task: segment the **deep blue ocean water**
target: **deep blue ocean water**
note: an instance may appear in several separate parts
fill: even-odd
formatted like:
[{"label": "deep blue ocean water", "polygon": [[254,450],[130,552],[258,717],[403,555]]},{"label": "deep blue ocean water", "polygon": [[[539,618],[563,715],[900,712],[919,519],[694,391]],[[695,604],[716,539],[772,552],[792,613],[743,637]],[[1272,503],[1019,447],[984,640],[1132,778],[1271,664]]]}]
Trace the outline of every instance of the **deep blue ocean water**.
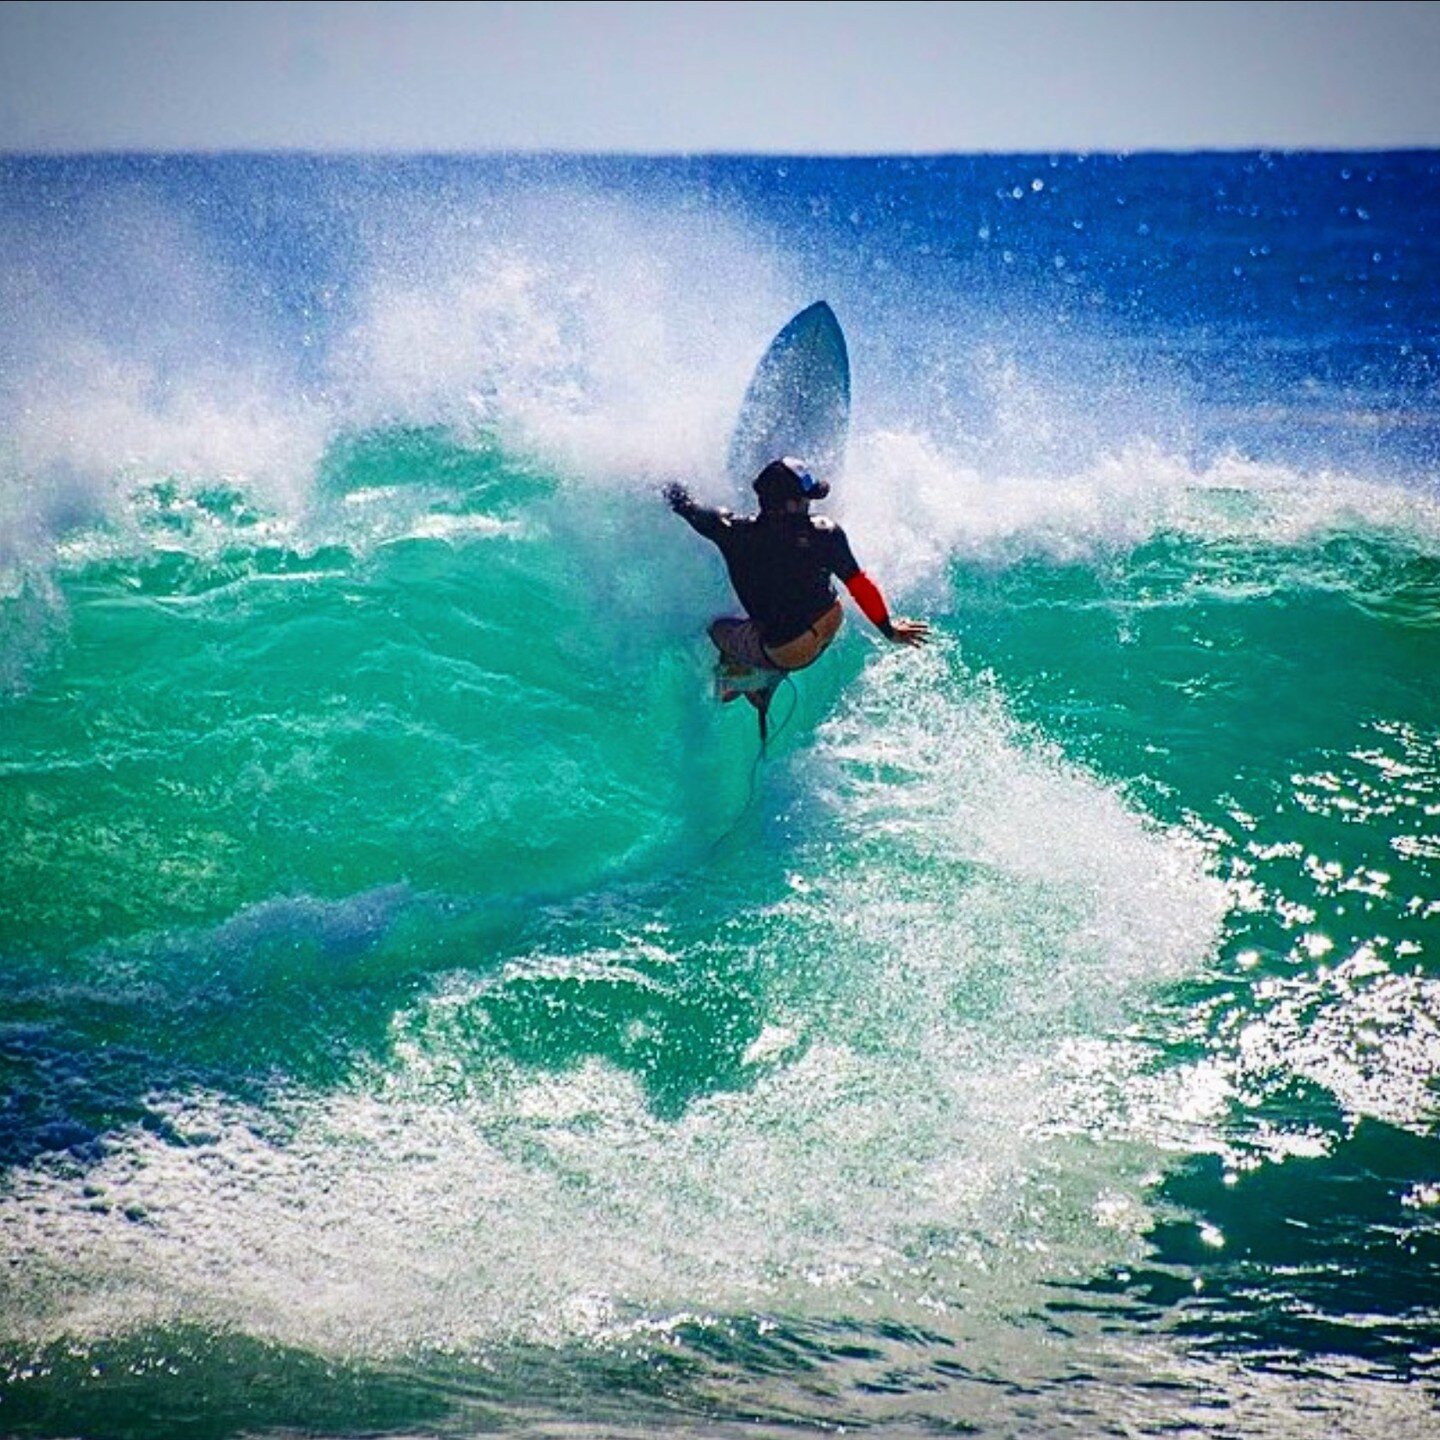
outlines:
[{"label": "deep blue ocean water", "polygon": [[[0,1433],[21,1436],[908,1435],[1433,1436],[1440,1392],[1440,154],[1402,153],[807,159],[120,157],[0,161]],[[657,499],[669,479],[726,504],[724,450],[752,365],[790,314],[824,297],[849,337],[856,404],[847,472],[828,505],[897,609],[931,619],[937,642],[920,655],[887,648],[860,619],[776,703],[782,733],[762,760],[748,710],[712,700],[705,621],[731,604],[718,561]]]}]

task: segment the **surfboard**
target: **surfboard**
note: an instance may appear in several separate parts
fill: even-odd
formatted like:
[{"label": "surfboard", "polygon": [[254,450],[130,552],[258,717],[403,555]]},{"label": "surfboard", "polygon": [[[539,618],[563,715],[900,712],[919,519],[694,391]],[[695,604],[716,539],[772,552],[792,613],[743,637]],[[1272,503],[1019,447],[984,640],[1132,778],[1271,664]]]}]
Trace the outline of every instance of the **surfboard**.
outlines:
[{"label": "surfboard", "polygon": [[[745,394],[730,443],[726,471],[733,487],[747,490],[760,471],[773,460],[786,457],[800,458],[817,478],[835,482],[843,474],[850,413],[850,371],[847,345],[840,324],[829,304],[819,300],[794,316],[775,336],[757,364]],[[768,708],[783,674],[766,669],[739,676],[723,664],[717,665],[716,696],[724,702],[744,696],[758,712],[762,750],[768,739]]]},{"label": "surfboard", "polygon": [[816,477],[834,483],[843,473],[850,415],[850,368],[845,336],[831,307],[822,299],[798,313],[776,335],[758,363],[744,397],[729,448],[727,472],[733,486],[746,488],[769,461],[791,455],[804,461]]}]

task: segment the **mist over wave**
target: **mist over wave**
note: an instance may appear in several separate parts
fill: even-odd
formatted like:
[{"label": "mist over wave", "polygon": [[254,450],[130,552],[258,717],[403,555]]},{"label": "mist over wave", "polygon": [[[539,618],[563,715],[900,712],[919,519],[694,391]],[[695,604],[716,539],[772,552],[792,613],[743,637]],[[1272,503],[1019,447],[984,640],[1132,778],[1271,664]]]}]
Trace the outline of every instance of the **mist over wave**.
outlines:
[{"label": "mist over wave", "polygon": [[[793,218],[738,207],[731,176],[592,171],[579,162],[351,166],[231,161],[9,163],[30,203],[7,210],[3,405],[10,546],[67,529],[87,517],[116,521],[135,486],[165,480],[241,486],[256,506],[294,516],[312,496],[328,450],[345,437],[395,427],[442,425],[462,440],[485,432],[578,480],[625,486],[669,473],[715,473],[751,364],[777,319],[823,290],[843,309],[857,354],[857,429],[874,453],[852,498],[913,494],[918,469],[932,492],[959,480],[1033,482],[1039,506],[1059,505],[1058,532],[1088,504],[1087,479],[1128,473],[1134,501],[1172,489],[1177,468],[1210,476],[1236,443],[1207,432],[1209,406],[1175,354],[1137,348],[1096,295],[1077,304],[1073,274],[1060,274],[1066,305],[1046,315],[1027,286],[999,287],[993,272],[1000,222],[977,220],[974,258],[955,262],[974,287],[920,288],[916,275],[875,255],[860,287],[845,250],[817,251],[823,227],[799,247]],[[1052,165],[1018,165],[1039,172],[1002,206],[1050,205],[1060,185]],[[881,192],[843,224],[863,237],[897,201]],[[1264,426],[1251,434],[1251,460],[1266,461]],[[914,255],[934,268],[935,246],[916,237]],[[1433,467],[1410,471],[1411,489],[1433,482]],[[1072,221],[1071,244],[1099,221]],[[1321,467],[1291,467],[1305,487]]]}]

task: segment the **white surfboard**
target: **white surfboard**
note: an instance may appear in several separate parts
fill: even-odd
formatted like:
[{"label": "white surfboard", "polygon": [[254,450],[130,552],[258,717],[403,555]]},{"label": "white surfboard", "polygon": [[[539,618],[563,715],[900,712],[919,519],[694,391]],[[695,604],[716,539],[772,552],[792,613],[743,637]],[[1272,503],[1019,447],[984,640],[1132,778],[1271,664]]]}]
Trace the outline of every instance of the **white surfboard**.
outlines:
[{"label": "white surfboard", "polygon": [[802,459],[816,477],[834,483],[843,473],[850,409],[850,369],[845,338],[835,314],[826,302],[818,301],[799,313],[778,333],[759,362],[746,392],[730,445],[727,472],[735,488],[748,487],[763,467],[773,460],[788,456]]}]

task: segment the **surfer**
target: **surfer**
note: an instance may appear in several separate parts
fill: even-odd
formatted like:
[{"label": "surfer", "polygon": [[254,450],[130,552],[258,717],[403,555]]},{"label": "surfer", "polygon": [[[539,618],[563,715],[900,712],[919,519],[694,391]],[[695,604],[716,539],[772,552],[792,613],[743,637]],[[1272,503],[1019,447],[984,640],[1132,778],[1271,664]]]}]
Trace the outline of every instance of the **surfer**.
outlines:
[{"label": "surfer", "polygon": [[835,639],[844,615],[831,576],[843,583],[862,612],[888,640],[914,648],[924,644],[930,635],[927,622],[891,616],[882,592],[856,562],[843,528],[828,519],[810,515],[811,503],[828,497],[829,484],[812,476],[801,461],[788,457],[768,463],[752,483],[760,505],[758,515],[744,516],[698,504],[682,484],[669,484],[662,494],[672,509],[719,549],[746,617],[718,617],[708,629],[721,658],[720,695],[727,702],[743,692],[760,713],[763,738],[769,697],[785,674],[811,665]]}]

